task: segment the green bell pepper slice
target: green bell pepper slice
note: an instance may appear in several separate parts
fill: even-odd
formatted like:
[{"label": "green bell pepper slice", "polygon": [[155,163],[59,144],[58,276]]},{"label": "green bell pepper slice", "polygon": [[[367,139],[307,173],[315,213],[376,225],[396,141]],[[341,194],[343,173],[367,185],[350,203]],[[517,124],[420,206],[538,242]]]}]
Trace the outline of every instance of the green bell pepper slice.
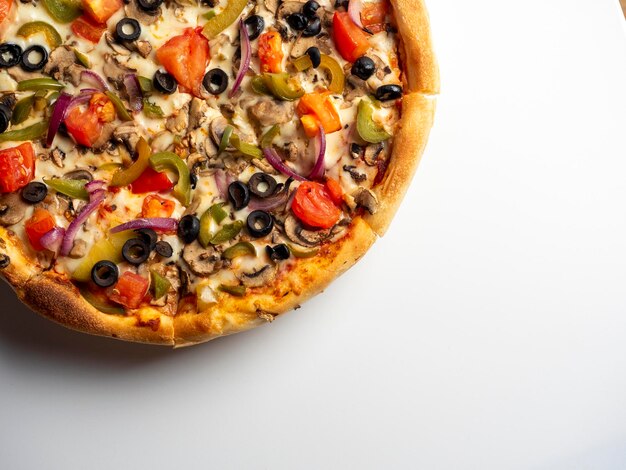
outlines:
[{"label": "green bell pepper slice", "polygon": [[238,285],[234,286],[230,285],[221,284],[218,286],[218,290],[222,292],[227,293],[234,296],[240,297],[244,296],[246,292],[246,288],[242,285]]},{"label": "green bell pepper slice", "polygon": [[153,83],[151,79],[143,76],[138,76],[138,79],[141,91],[145,94],[148,93],[152,93],[154,90]]},{"label": "green bell pepper slice", "polygon": [[215,245],[221,244],[226,242],[234,238],[239,234],[243,227],[243,222],[238,220],[230,224],[226,225],[211,238],[210,244]]},{"label": "green bell pepper slice", "polygon": [[225,250],[223,254],[223,257],[229,260],[242,256],[256,256],[257,252],[255,247],[249,242],[243,241],[245,242],[239,242]]},{"label": "green bell pepper slice", "polygon": [[292,254],[297,258],[309,258],[313,257],[318,254],[319,250],[319,248],[315,248],[308,250],[294,247],[292,244],[287,244]]},{"label": "green bell pepper slice", "polygon": [[119,315],[125,315],[126,313],[124,309],[105,302],[101,299],[97,297],[90,292],[86,289],[80,289],[80,292],[84,299],[95,308],[103,313]]},{"label": "green bell pepper slice", "polygon": [[[333,58],[325,54],[321,54],[320,68],[324,69],[329,74],[330,82],[328,88],[331,92],[338,94],[343,93],[345,85],[345,75],[343,70],[339,63]],[[293,63],[297,70],[302,71],[309,69],[313,66],[311,59],[307,54],[294,60]]]},{"label": "green bell pepper slice", "polygon": [[91,62],[87,54],[84,53],[75,48],[73,50],[77,61],[86,68],[91,69]]},{"label": "green bell pepper slice", "polygon": [[234,133],[230,138],[230,144],[238,151],[243,155],[250,158],[255,159],[259,159],[263,158],[263,153],[261,149],[251,144],[244,142]]},{"label": "green bell pepper slice", "polygon": [[294,82],[293,78],[287,73],[263,73],[265,74],[254,76],[251,82],[252,88],[256,93],[272,95],[284,101],[293,101],[303,96],[305,92],[299,84]]},{"label": "green bell pepper slice", "polygon": [[17,85],[17,91],[26,91],[49,90],[62,90],[65,86],[56,80],[49,78],[36,78],[20,81]]},{"label": "green bell pepper slice", "polygon": [[151,148],[145,139],[141,138],[137,145],[137,158],[131,166],[115,173],[112,178],[111,185],[117,187],[130,185],[133,182],[148,168],[151,152]]},{"label": "green bell pepper slice", "polygon": [[85,188],[87,181],[85,180],[79,180],[56,178],[48,179],[44,178],[43,180],[46,185],[54,189],[58,192],[75,199],[89,200],[89,196],[88,192]]},{"label": "green bell pepper slice", "polygon": [[12,114],[11,123],[15,125],[19,124],[25,121],[29,116],[33,106],[35,100],[35,96],[31,95],[18,101],[15,106]]},{"label": "green bell pepper slice", "polygon": [[48,128],[48,121],[43,121],[25,128],[10,131],[0,134],[0,142],[9,142],[13,141],[17,142],[38,140],[46,135]]},{"label": "green bell pepper slice", "polygon": [[248,0],[229,0],[228,4],[220,13],[209,19],[203,28],[203,35],[209,39],[213,39],[215,37],[238,19],[248,3]]},{"label": "green bell pepper slice", "polygon": [[373,116],[374,108],[372,102],[366,99],[362,99],[359,103],[357,110],[357,131],[360,137],[365,141],[371,143],[379,143],[389,139],[391,135],[385,131],[383,127],[378,123],[374,121]]},{"label": "green bell pepper slice", "polygon": [[106,91],[105,94],[110,99],[114,106],[118,115],[122,121],[132,121],[133,118],[125,106],[122,101],[114,92],[110,91]]},{"label": "green bell pepper slice", "polygon": [[167,294],[171,287],[171,282],[159,274],[154,270],[150,270],[151,280],[151,287],[153,291],[154,299],[157,300],[161,298]]},{"label": "green bell pepper slice", "polygon": [[147,117],[152,118],[162,118],[165,116],[163,111],[161,107],[156,104],[151,102],[148,98],[143,98],[143,112]]},{"label": "green bell pepper slice", "polygon": [[235,128],[231,125],[229,125],[225,127],[220,143],[218,150],[218,154],[224,151],[228,146],[230,141],[231,136]]},{"label": "green bell pepper slice", "polygon": [[214,235],[211,231],[212,219],[210,209],[207,209],[203,214],[200,219],[200,226],[198,238],[199,243],[205,248],[206,248],[210,245],[210,241]]},{"label": "green bell pepper slice", "polygon": [[79,17],[82,13],[81,3],[80,0],[42,0],[45,7],[52,18],[59,23],[69,23]]},{"label": "green bell pepper slice", "polygon": [[229,215],[223,207],[225,203],[216,203],[211,206],[208,210],[209,214],[216,223],[219,224]]},{"label": "green bell pepper slice", "polygon": [[189,206],[191,199],[191,193],[190,172],[186,162],[181,159],[178,155],[172,152],[161,152],[151,156],[149,160],[150,167],[159,172],[164,171],[168,169],[176,171],[178,175],[178,181],[173,190],[173,195],[185,206]]},{"label": "green bell pepper slice", "polygon": [[274,140],[280,133],[280,126],[277,124],[275,124],[263,135],[260,141],[261,147],[262,149],[266,148],[271,147]]},{"label": "green bell pepper slice", "polygon": [[54,27],[48,23],[43,21],[34,21],[23,24],[17,31],[16,35],[24,38],[28,38],[33,35],[40,33],[44,36],[48,45],[53,49],[59,46],[63,43],[62,37]]}]

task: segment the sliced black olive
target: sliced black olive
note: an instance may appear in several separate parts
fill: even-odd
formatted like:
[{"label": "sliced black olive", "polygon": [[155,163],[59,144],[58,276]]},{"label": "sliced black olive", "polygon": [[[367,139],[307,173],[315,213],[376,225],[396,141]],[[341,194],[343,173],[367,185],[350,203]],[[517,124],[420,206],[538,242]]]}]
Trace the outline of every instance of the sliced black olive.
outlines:
[{"label": "sliced black olive", "polygon": [[207,91],[213,95],[218,95],[224,92],[227,88],[229,79],[227,74],[222,70],[218,68],[215,68],[208,71],[205,75],[203,79],[203,85]]},{"label": "sliced black olive", "polygon": [[301,31],[307,28],[307,24],[308,22],[306,17],[301,13],[291,13],[287,18],[287,22],[289,26],[293,29],[297,31]]},{"label": "sliced black olive", "polygon": [[266,252],[272,261],[276,261],[285,260],[289,258],[291,253],[287,245],[285,244],[278,244],[273,247],[269,245],[266,246]]},{"label": "sliced black olive", "polygon": [[0,45],[0,68],[9,68],[19,64],[22,56],[23,50],[19,45],[10,43],[5,43]]},{"label": "sliced black olive", "polygon": [[274,220],[272,216],[267,212],[262,210],[255,210],[248,215],[247,222],[247,227],[249,232],[252,237],[257,238],[263,237],[267,235],[272,231],[274,224]]},{"label": "sliced black olive", "polygon": [[361,56],[354,62],[351,69],[351,73],[361,79],[366,80],[370,78],[374,73],[376,69],[374,61],[370,58],[366,56]]},{"label": "sliced black olive", "polygon": [[315,0],[310,0],[305,3],[305,4],[302,9],[302,13],[308,18],[310,19],[316,16],[316,13],[320,6]]},{"label": "sliced black olive", "polygon": [[31,182],[22,189],[21,195],[24,200],[30,203],[37,203],[42,201],[46,196],[48,192],[47,187],[44,183],[38,182]]},{"label": "sliced black olive", "polygon": [[265,26],[265,21],[261,16],[257,15],[253,15],[248,17],[244,22],[248,29],[249,40],[253,40],[257,39],[262,32]]},{"label": "sliced black olive", "polygon": [[360,145],[356,143],[351,143],[349,149],[350,147],[350,153],[353,159],[354,158],[359,158],[363,156],[365,152],[365,148]]},{"label": "sliced black olive", "polygon": [[119,275],[119,270],[116,264],[107,260],[103,260],[97,262],[93,267],[91,271],[91,277],[93,281],[97,286],[105,288],[113,285],[117,282]]},{"label": "sliced black olive", "polygon": [[11,261],[9,256],[5,254],[0,254],[0,269],[4,269],[8,267],[9,266]]},{"label": "sliced black olive", "polygon": [[168,258],[172,256],[173,254],[173,249],[170,243],[166,241],[158,241],[155,248],[156,253],[164,258]]},{"label": "sliced black olive", "polygon": [[145,11],[149,13],[153,13],[156,10],[163,4],[164,0],[137,0],[137,3],[140,8]]},{"label": "sliced black olive", "polygon": [[8,129],[12,116],[12,109],[7,106],[3,104],[0,104],[0,133],[2,133]]},{"label": "sliced black olive", "polygon": [[139,238],[134,238],[125,242],[122,249],[122,256],[125,260],[131,264],[135,265],[139,265],[147,260],[150,254],[150,247],[143,239]]},{"label": "sliced black olive", "polygon": [[118,40],[123,41],[134,41],[138,39],[141,33],[141,27],[139,23],[136,19],[127,17],[122,19],[117,23],[115,31],[117,36]]},{"label": "sliced black olive", "polygon": [[312,19],[311,19],[305,29],[303,30],[302,35],[304,37],[311,37],[316,36],[321,33],[322,26],[321,25],[321,21],[319,17],[316,16]]},{"label": "sliced black olive", "polygon": [[143,229],[135,230],[141,240],[142,240],[146,243],[151,251],[155,249],[158,240],[158,236],[156,232],[152,229],[147,228]]},{"label": "sliced black olive", "polygon": [[153,84],[156,89],[161,92],[165,94],[170,94],[174,93],[177,89],[178,85],[175,78],[171,74],[159,70],[155,74],[153,78]]},{"label": "sliced black olive", "polygon": [[228,193],[229,199],[235,210],[239,210],[247,206],[250,200],[250,193],[249,189],[247,185],[239,181],[235,181],[230,184],[228,188]]},{"label": "sliced black olive", "polygon": [[321,54],[320,50],[316,47],[311,47],[306,50],[306,53],[309,57],[311,61],[314,68],[320,67],[319,66],[321,62]]},{"label": "sliced black olive", "polygon": [[190,176],[190,184],[192,189],[196,189],[197,184],[198,180],[198,176],[194,173],[191,173]]},{"label": "sliced black olive", "polygon": [[47,64],[49,56],[47,50],[43,46],[37,45],[33,45],[25,50],[22,55],[21,60],[21,67],[26,71],[33,72],[41,69]]},{"label": "sliced black olive", "polygon": [[402,98],[402,87],[398,85],[392,85],[383,85],[378,88],[375,93],[376,99],[380,101],[387,101]]},{"label": "sliced black olive", "polygon": [[277,187],[277,182],[271,175],[260,172],[256,173],[249,179],[248,184],[249,190],[255,195],[261,198],[265,198],[273,195]]},{"label": "sliced black olive", "polygon": [[177,232],[178,236],[187,244],[192,243],[198,236],[200,229],[200,220],[196,216],[192,215],[185,215],[179,222]]}]

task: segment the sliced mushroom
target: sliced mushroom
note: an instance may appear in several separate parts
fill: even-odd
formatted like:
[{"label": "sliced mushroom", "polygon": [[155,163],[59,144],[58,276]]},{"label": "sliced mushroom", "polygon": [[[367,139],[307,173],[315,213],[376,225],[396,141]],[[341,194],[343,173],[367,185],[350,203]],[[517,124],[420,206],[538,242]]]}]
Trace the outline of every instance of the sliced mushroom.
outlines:
[{"label": "sliced mushroom", "polygon": [[290,215],[285,219],[284,226],[284,230],[287,237],[293,242],[303,246],[313,247],[318,245],[330,237],[331,233],[331,229],[317,230],[310,230],[304,229],[294,216]]},{"label": "sliced mushroom", "polygon": [[209,109],[209,107],[206,101],[198,98],[194,97],[191,102],[189,109],[189,120],[188,127],[190,130],[199,128],[205,123],[206,119],[206,114]]},{"label": "sliced mushroom", "polygon": [[87,243],[83,240],[77,239],[74,243],[72,248],[68,256],[73,259],[79,259],[83,257],[87,254]]},{"label": "sliced mushroom", "polygon": [[74,52],[69,46],[65,45],[65,46],[58,47],[50,53],[48,62],[44,68],[44,72],[56,80],[69,81],[75,86],[79,86],[82,71],[87,70],[76,63],[76,57]]},{"label": "sliced mushroom", "polygon": [[297,1],[289,0],[281,3],[278,7],[276,11],[276,15],[278,19],[283,19],[294,13],[298,13],[301,12],[303,5],[306,1]]},{"label": "sliced mushroom", "polygon": [[358,188],[352,195],[357,206],[365,208],[370,214],[376,213],[379,205],[377,198],[373,192],[365,188]]},{"label": "sliced mushroom", "polygon": [[49,157],[57,167],[62,168],[64,168],[64,161],[66,157],[66,156],[65,152],[64,152],[57,147],[56,147],[50,152]]},{"label": "sliced mushroom", "polygon": [[325,33],[323,33],[316,37],[307,37],[301,36],[296,39],[290,52],[291,58],[297,58],[305,54],[310,47],[317,47],[323,54],[329,54],[331,50],[329,43],[329,36]]},{"label": "sliced mushroom", "polygon": [[185,105],[182,109],[177,110],[176,114],[169,117],[166,122],[166,129],[175,134],[179,134],[186,130],[188,126],[189,122],[189,106]]},{"label": "sliced mushroom", "polygon": [[244,272],[237,276],[244,286],[249,287],[260,287],[266,285],[270,282],[276,277],[277,269],[275,265],[269,265],[269,264],[258,270],[250,272]]},{"label": "sliced mushroom", "polygon": [[203,248],[198,241],[196,241],[184,247],[183,252],[183,258],[193,273],[199,276],[207,276],[215,272],[221,268],[222,264],[221,257],[219,253],[214,247],[210,246],[206,248]]},{"label": "sliced mushroom", "polygon": [[113,123],[106,123],[102,128],[102,130],[97,140],[93,143],[92,148],[94,153],[101,153],[108,149],[111,144],[110,140],[114,137],[114,133],[117,125]]},{"label": "sliced mushroom", "polygon": [[288,122],[293,118],[295,107],[294,103],[289,101],[277,101],[273,99],[262,99],[250,108],[249,109],[250,114],[258,121],[261,126],[269,126],[275,124],[282,124]]},{"label": "sliced mushroom", "polygon": [[264,4],[268,11],[269,11],[274,14],[277,12],[280,0],[264,0]]},{"label": "sliced mushroom", "polygon": [[82,180],[93,181],[93,176],[91,172],[85,169],[77,169],[71,171],[64,174],[64,178],[75,180]]},{"label": "sliced mushroom", "polygon": [[125,75],[136,71],[117,61],[116,57],[110,54],[104,54],[104,62],[103,71],[105,76],[110,83],[114,85],[116,89],[123,89],[123,80]]},{"label": "sliced mushroom", "polygon": [[[223,135],[226,128],[229,124],[227,120],[223,116],[218,116],[211,121],[210,128],[210,133],[213,140],[217,146],[219,146]],[[228,149],[233,150],[235,149],[229,146]]]},{"label": "sliced mushroom", "polygon": [[292,161],[298,161],[300,156],[300,150],[298,146],[293,142],[289,142],[289,143],[285,145],[285,156],[287,160]]},{"label": "sliced mushroom", "polygon": [[16,224],[22,220],[28,207],[28,204],[22,200],[21,196],[17,193],[8,193],[6,194],[0,195],[0,225],[9,226]]},{"label": "sliced mushroom", "polygon": [[192,153],[187,159],[187,164],[189,168],[191,173],[195,174],[199,173],[201,169],[205,168],[208,160],[207,156],[200,153]]},{"label": "sliced mushroom", "polygon": [[113,34],[107,31],[104,35],[105,36],[105,40],[108,46],[117,54],[126,56],[130,55],[131,51],[126,47],[116,41],[116,39]]},{"label": "sliced mushroom", "polygon": [[141,23],[145,25],[151,25],[157,22],[162,12],[161,6],[152,12],[148,12],[138,7],[136,0],[131,0],[125,7],[126,16],[137,19]]},{"label": "sliced mushroom", "polygon": [[375,166],[377,163],[380,155],[384,148],[383,143],[379,143],[375,144],[368,145],[365,149],[364,156],[364,160],[367,165],[371,166]]},{"label": "sliced mushroom", "polygon": [[1,97],[0,98],[0,104],[4,105],[12,109],[15,105],[17,103],[17,99],[15,93],[8,93]]},{"label": "sliced mushroom", "polygon": [[230,103],[222,103],[224,104],[220,104],[219,109],[223,116],[227,119],[233,119],[235,115],[235,110],[234,106]]},{"label": "sliced mushroom", "polygon": [[138,127],[133,123],[124,123],[115,128],[113,134],[113,138],[117,141],[124,144],[130,152],[133,152],[141,136],[140,136]]},{"label": "sliced mushroom", "polygon": [[367,179],[367,175],[358,171],[356,166],[354,165],[344,165],[343,168],[344,171],[348,172],[353,180],[358,183],[365,181]]}]

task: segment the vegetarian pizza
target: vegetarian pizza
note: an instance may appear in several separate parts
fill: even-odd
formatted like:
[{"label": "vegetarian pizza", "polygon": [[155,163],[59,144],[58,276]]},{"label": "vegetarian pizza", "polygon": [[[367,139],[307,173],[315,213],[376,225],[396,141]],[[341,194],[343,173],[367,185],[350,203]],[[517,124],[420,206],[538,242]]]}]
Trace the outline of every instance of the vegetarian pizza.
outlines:
[{"label": "vegetarian pizza", "polygon": [[0,0],[0,273],[25,303],[49,319],[80,331],[132,341],[180,346],[198,343],[261,325],[300,305],[355,263],[387,228],[413,176],[431,128],[439,79],[423,0],[97,0]]}]

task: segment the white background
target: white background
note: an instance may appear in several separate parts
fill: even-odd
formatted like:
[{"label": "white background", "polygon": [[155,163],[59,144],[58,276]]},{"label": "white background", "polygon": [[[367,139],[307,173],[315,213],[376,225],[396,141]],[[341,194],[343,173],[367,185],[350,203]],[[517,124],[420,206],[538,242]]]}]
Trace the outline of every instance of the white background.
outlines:
[{"label": "white background", "polygon": [[626,38],[617,0],[429,0],[442,77],[442,91],[432,138],[410,191],[389,232],[356,267],[302,309],[258,330],[189,349],[174,351],[84,336],[61,329],[14,303],[8,287],[0,287],[0,467],[5,469],[140,468],[344,469],[626,469]]}]

